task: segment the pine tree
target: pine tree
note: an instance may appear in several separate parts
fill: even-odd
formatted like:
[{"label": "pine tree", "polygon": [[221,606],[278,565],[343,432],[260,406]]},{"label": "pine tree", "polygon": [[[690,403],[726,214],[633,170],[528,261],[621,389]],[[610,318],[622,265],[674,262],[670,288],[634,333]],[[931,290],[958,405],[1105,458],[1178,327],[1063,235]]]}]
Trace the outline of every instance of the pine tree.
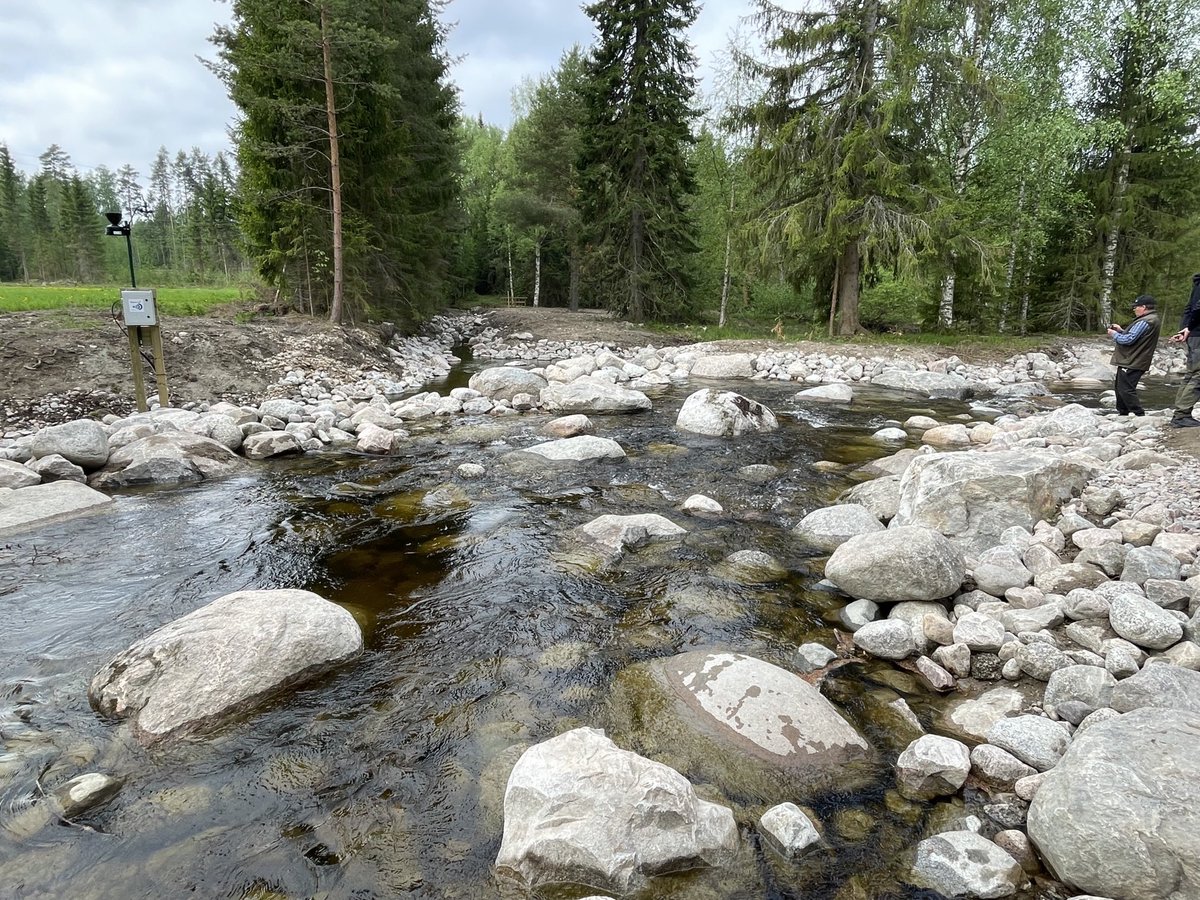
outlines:
[{"label": "pine tree", "polygon": [[580,170],[583,217],[593,291],[609,309],[634,321],[684,316],[690,308],[691,267],[696,249],[695,227],[686,202],[694,180],[685,152],[691,141],[690,125],[696,114],[691,105],[695,89],[694,57],[683,34],[698,15],[694,0],[599,0],[585,7],[598,33],[589,57],[584,85],[584,121]]},{"label": "pine tree", "polygon": [[925,60],[916,57],[912,35],[925,9],[919,0],[833,0],[819,12],[791,12],[765,0],[758,0],[756,20],[772,56],[748,63],[752,75],[767,80],[767,97],[743,113],[743,122],[754,130],[755,144],[749,158],[762,202],[760,214],[767,239],[797,256],[793,277],[831,287],[830,325],[841,335],[859,332],[859,300],[865,261],[893,261],[915,255],[929,234],[928,154],[921,145],[913,83]]}]

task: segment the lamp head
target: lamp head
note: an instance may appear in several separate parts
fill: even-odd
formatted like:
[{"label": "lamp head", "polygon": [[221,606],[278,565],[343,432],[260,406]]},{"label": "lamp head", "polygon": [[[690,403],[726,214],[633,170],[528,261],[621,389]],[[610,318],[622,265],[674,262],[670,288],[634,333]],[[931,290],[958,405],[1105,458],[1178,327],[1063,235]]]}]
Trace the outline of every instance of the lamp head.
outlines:
[{"label": "lamp head", "polygon": [[105,216],[109,223],[114,227],[120,224],[122,216],[121,212],[117,211],[118,212],[106,212]]}]

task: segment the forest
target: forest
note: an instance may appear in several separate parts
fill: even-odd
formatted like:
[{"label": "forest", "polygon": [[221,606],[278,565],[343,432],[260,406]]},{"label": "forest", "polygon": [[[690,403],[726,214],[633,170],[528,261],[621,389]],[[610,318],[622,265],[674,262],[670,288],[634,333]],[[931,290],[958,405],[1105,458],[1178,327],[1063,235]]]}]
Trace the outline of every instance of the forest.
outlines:
[{"label": "forest", "polygon": [[215,32],[211,74],[224,82],[237,108],[231,156],[161,149],[149,170],[77,170],[63,147],[49,147],[35,172],[20,172],[0,141],[0,281],[123,283],[127,273],[122,242],[104,239],[104,211],[131,215],[141,284],[253,283],[282,306],[339,323],[389,319],[410,328],[446,305],[491,297],[538,306],[602,308],[635,322],[774,325],[776,333],[853,335],[864,330],[1005,333],[1095,331],[1127,315],[1134,294],[1155,293],[1167,318],[1180,312],[1200,263],[1200,0],[821,0],[803,7],[753,0],[701,92],[688,32],[700,9],[695,0],[596,0],[584,7],[595,26],[590,46],[566,48],[554,69],[513,88],[514,118],[507,129],[460,113],[439,0],[232,0],[233,22]]}]

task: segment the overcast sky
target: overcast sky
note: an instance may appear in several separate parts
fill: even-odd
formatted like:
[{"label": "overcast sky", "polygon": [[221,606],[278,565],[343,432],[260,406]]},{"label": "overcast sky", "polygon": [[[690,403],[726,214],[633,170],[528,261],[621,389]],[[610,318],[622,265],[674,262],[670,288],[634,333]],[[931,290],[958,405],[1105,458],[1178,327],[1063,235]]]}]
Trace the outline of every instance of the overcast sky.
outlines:
[{"label": "overcast sky", "polygon": [[[0,0],[5,48],[0,55],[0,142],[7,145],[19,169],[31,174],[39,168],[38,157],[51,143],[61,145],[81,171],[104,165],[115,169],[128,162],[144,175],[161,144],[172,154],[197,146],[210,155],[229,147],[227,130],[235,112],[220,83],[196,58],[215,56],[208,39],[216,23],[228,21],[231,6],[218,0]],[[453,0],[444,15],[455,24],[447,47],[454,60],[451,79],[458,85],[463,115],[482,113],[485,121],[507,127],[511,118],[511,91],[524,77],[546,75],[571,44],[590,45],[592,24],[574,0]],[[749,7],[749,0],[709,0],[704,6],[690,36],[704,69]]]}]

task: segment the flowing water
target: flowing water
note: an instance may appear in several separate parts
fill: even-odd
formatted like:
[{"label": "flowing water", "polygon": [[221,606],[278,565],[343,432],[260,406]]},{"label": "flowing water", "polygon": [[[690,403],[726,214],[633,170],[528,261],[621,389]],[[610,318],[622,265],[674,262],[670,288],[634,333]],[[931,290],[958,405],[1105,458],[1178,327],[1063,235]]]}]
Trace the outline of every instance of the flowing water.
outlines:
[{"label": "flowing water", "polygon": [[[897,450],[868,439],[875,427],[920,411],[946,420],[966,412],[965,403],[916,401],[862,390],[850,409],[799,408],[791,399],[797,385],[740,382],[721,385],[767,403],[781,418],[778,432],[735,439],[689,437],[672,427],[678,408],[696,384],[662,393],[648,415],[593,418],[598,434],[618,440],[630,458],[571,467],[507,465],[501,455],[538,442],[546,415],[419,422],[403,453],[383,460],[340,452],[248,466],[245,475],[188,488],[121,494],[109,512],[0,541],[0,895],[7,897],[494,897],[514,895],[491,874],[501,835],[504,780],[521,749],[576,725],[606,726],[613,718],[609,688],[618,672],[632,663],[693,649],[735,650],[790,667],[796,645],[810,639],[832,645],[838,600],[817,587],[820,567],[790,535],[790,526],[855,482],[849,468],[825,475],[811,467],[818,460],[859,463]],[[89,710],[88,679],[106,660],[151,630],[233,590],[287,587],[310,589],[351,609],[367,633],[367,650],[357,661],[222,726],[205,739],[144,749]],[[863,792],[811,804],[823,821],[829,850],[803,866],[781,864],[747,828],[764,809],[733,796],[747,850],[733,871],[660,878],[645,897],[920,897],[897,878],[904,852],[924,834],[930,818],[961,813],[961,800],[935,808],[904,803],[889,793],[893,755],[909,741],[886,715],[887,702],[903,695],[928,728],[939,701],[906,672],[876,663],[843,666],[823,688],[883,753],[878,782]],[[632,552],[616,567],[596,572],[563,554],[566,532],[602,514],[660,513],[689,529],[685,540]],[[47,819],[41,793],[88,770],[123,776],[124,788],[108,805],[73,824]],[[789,567],[787,581],[751,587],[726,578],[719,565],[731,551],[764,550]],[[686,517],[675,507],[693,492],[713,496],[728,512],[716,520]],[[473,482],[454,477],[462,462],[481,462],[488,474]],[[773,479],[740,471],[753,463],[776,467]],[[438,388],[462,383],[473,363]]]}]

